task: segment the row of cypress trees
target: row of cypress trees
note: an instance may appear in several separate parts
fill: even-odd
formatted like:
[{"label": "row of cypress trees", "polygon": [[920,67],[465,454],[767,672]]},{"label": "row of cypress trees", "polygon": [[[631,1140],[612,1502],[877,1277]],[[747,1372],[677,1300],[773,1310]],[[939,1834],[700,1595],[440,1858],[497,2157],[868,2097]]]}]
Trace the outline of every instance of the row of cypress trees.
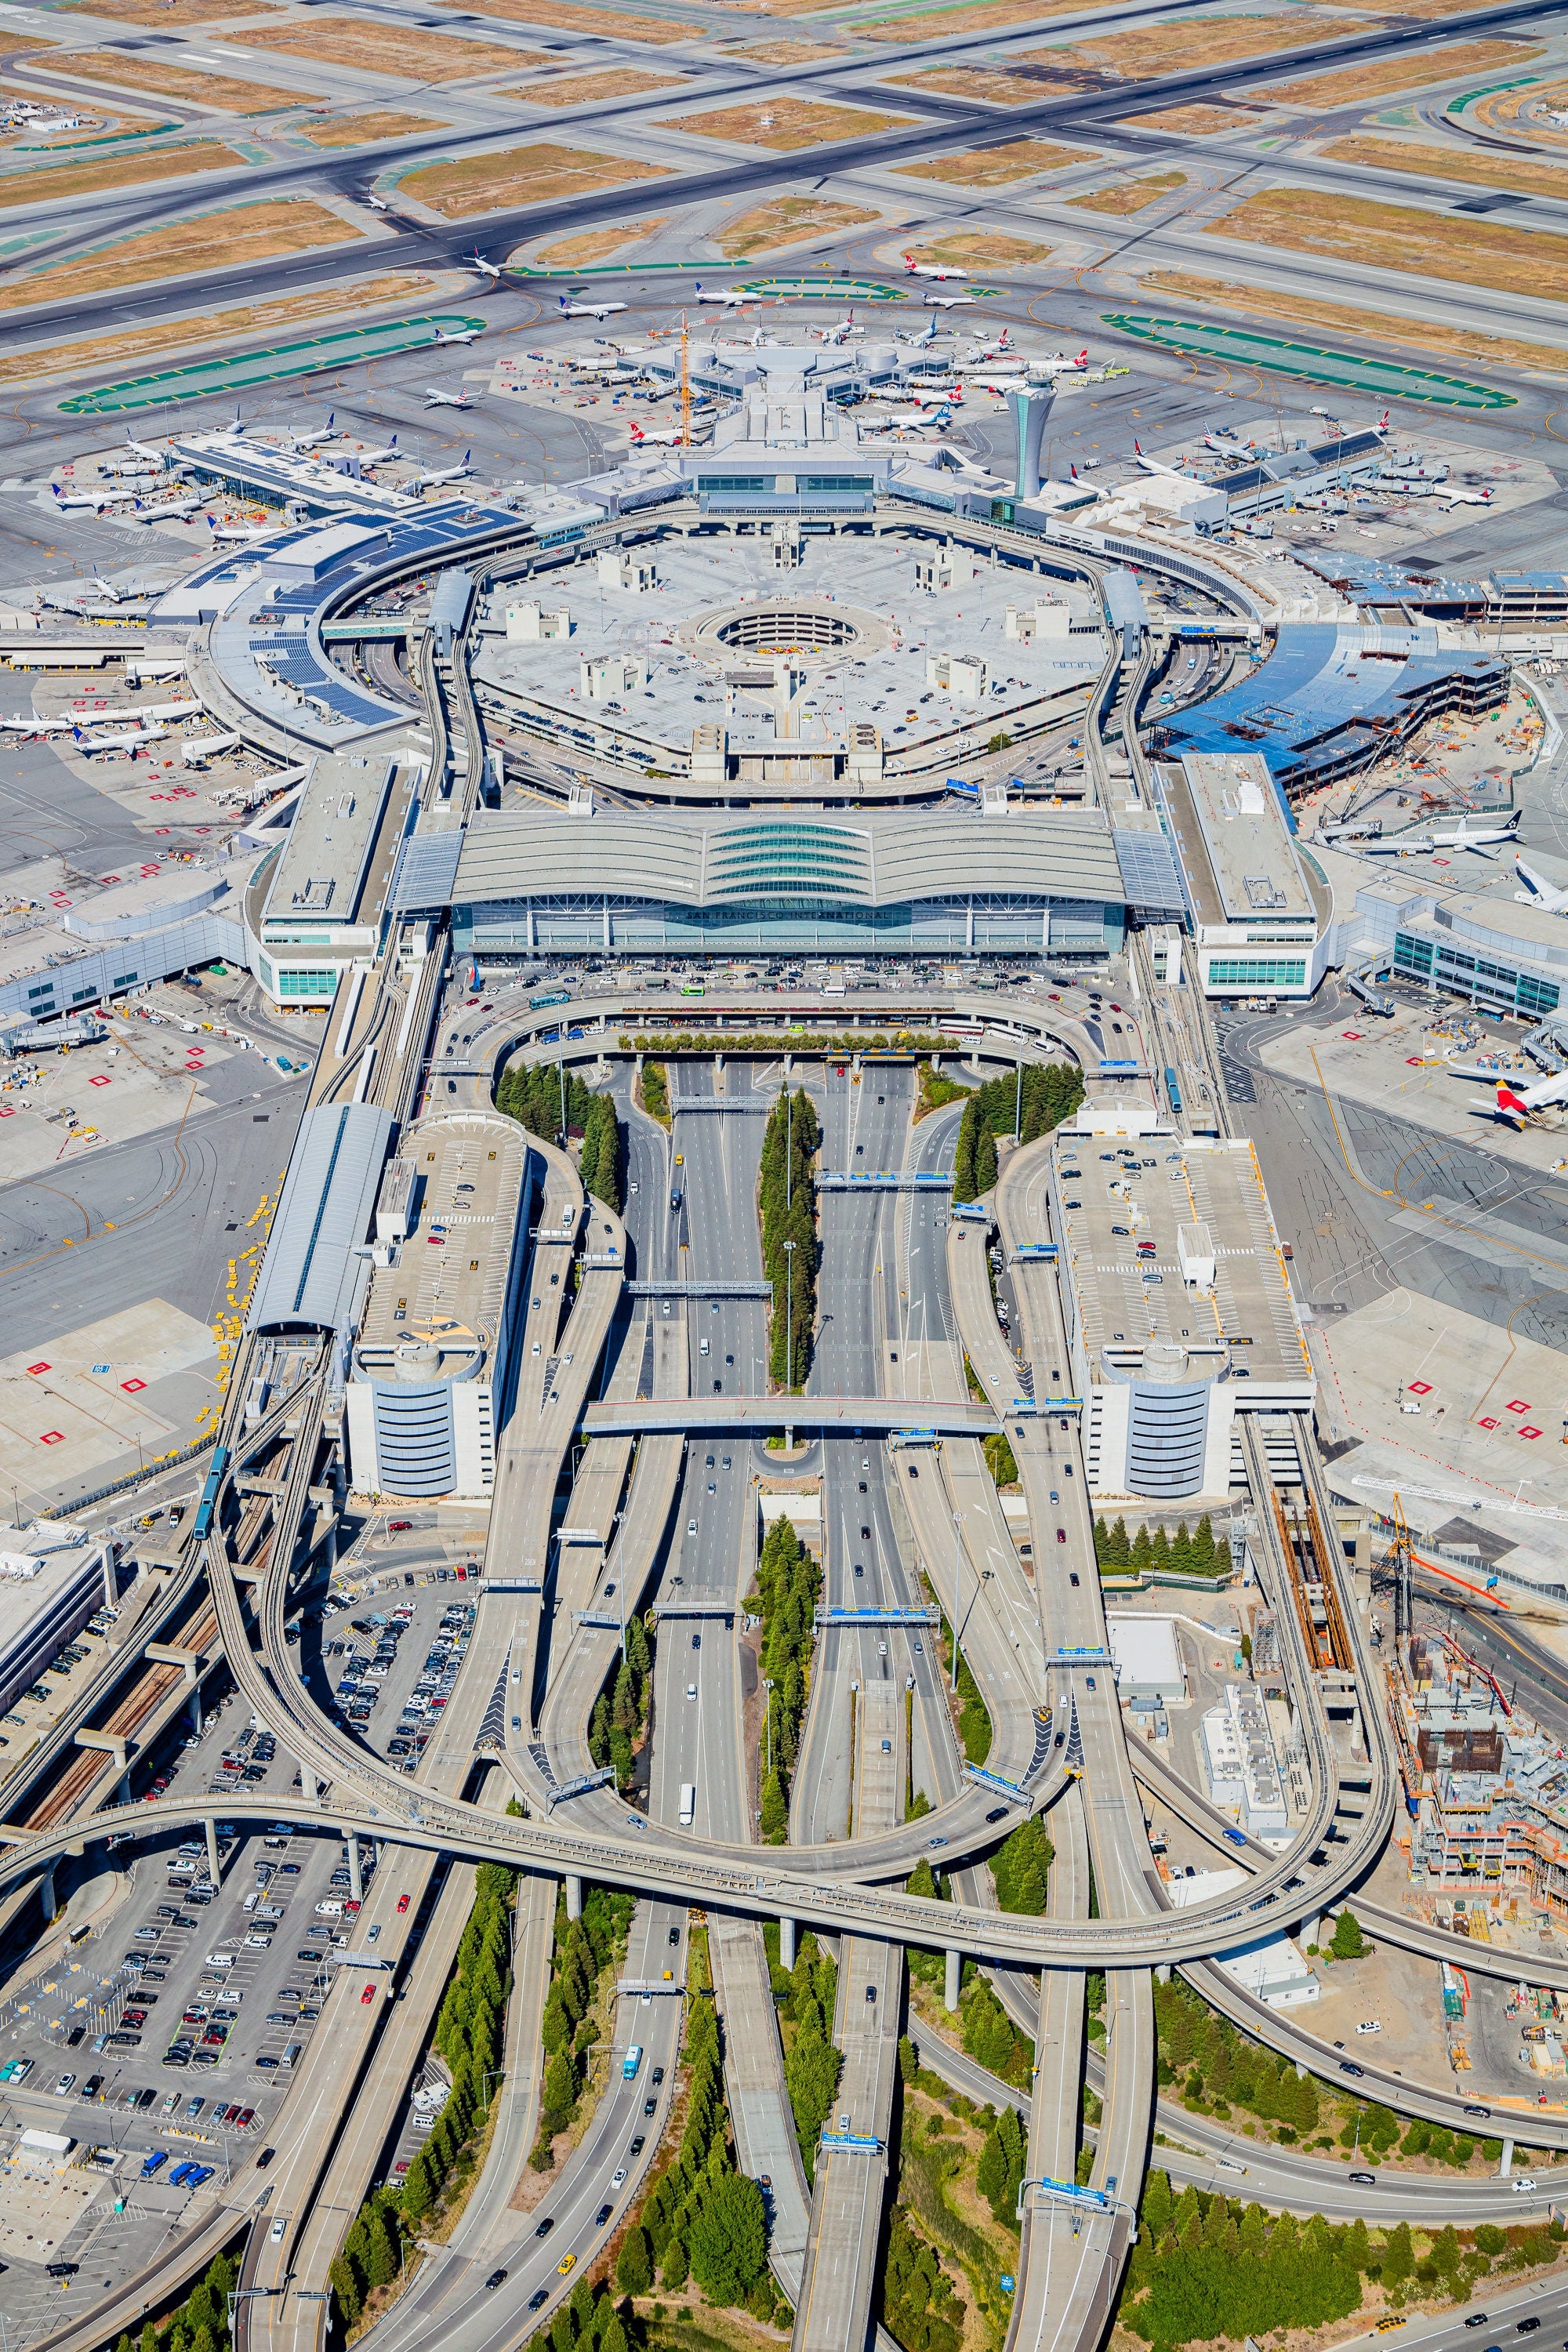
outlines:
[{"label": "row of cypress trees", "polygon": [[496,1090],[496,1108],[545,1141],[563,1141],[573,1129],[582,1132],[581,1172],[585,1191],[618,1213],[623,1201],[624,1137],[611,1096],[594,1092],[577,1074],[543,1063],[531,1066],[515,1065],[505,1070]]},{"label": "row of cypress trees", "polygon": [[587,1742],[592,1759],[596,1767],[615,1765],[617,1787],[624,1791],[632,1780],[635,1745],[645,1728],[652,1685],[653,1640],[641,1618],[630,1617],[626,1622],[625,1654],[617,1665],[612,1687],[599,1695],[591,1717]]},{"label": "row of cypress trees", "polygon": [[812,1163],[822,1139],[816,1111],[804,1087],[790,1095],[786,1087],[770,1115],[762,1150],[760,1186],[763,1271],[773,1286],[770,1366],[773,1381],[789,1391],[800,1388],[809,1369],[816,1313],[819,1251]]},{"label": "row of cypress trees", "polygon": [[996,1137],[1017,1132],[1021,1142],[1028,1142],[1052,1130],[1077,1109],[1083,1097],[1082,1075],[1074,1064],[1026,1066],[1021,1076],[1005,1076],[987,1082],[972,1091],[961,1118],[954,1157],[953,1198],[959,1201],[976,1201],[994,1185],[997,1172]]},{"label": "row of cypress trees", "polygon": [[761,1833],[765,1842],[780,1844],[787,1838],[789,1788],[799,1750],[800,1735],[807,1700],[809,1668],[815,1635],[815,1612],[822,1580],[817,1562],[782,1514],[770,1527],[762,1549],[753,1595],[747,1597],[765,1620],[760,1659],[763,1676],[773,1685],[769,1694],[761,1790]]}]

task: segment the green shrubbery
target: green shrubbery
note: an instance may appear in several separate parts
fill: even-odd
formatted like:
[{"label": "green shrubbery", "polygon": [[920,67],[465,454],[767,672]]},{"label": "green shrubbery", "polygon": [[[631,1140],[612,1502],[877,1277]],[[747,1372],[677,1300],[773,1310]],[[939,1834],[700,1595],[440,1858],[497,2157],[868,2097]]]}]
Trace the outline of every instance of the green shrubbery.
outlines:
[{"label": "green shrubbery", "polygon": [[981,2152],[976,2178],[979,2193],[987,2199],[997,2223],[1016,2231],[1017,2201],[1026,2169],[1026,2133],[1024,2119],[1016,2108],[1006,2105],[994,2116]]},{"label": "green shrubbery", "polygon": [[1051,1064],[1025,1066],[1020,1086],[1016,1074],[990,1081],[972,1090],[960,1122],[954,1159],[953,1197],[961,1202],[979,1199],[996,1181],[996,1137],[1014,1134],[1016,1118],[1020,1140],[1026,1143],[1048,1132],[1074,1112],[1083,1099],[1083,1078],[1075,1065]]},{"label": "green shrubbery", "polygon": [[1364,2222],[1334,2228],[1317,2216],[1303,2225],[1289,2214],[1269,2217],[1255,2203],[1242,2211],[1219,2194],[1206,2200],[1190,2187],[1173,2200],[1166,2174],[1152,2170],[1145,2182],[1139,2239],[1129,2263],[1120,2315],[1123,2326],[1158,2348],[1225,2336],[1238,2339],[1290,2327],[1313,2328],[1357,2311],[1363,2298],[1362,2273],[1373,2264]]},{"label": "green shrubbery", "polygon": [[815,1324],[819,1244],[816,1227],[812,1163],[821,1139],[820,1124],[809,1097],[802,1087],[792,1097],[783,1089],[768,1122],[762,1150],[760,1189],[763,1272],[773,1286],[771,1318],[770,1373],[774,1382],[791,1391],[801,1387],[809,1368]]},{"label": "green shrubbery", "polygon": [[1043,1916],[1046,1906],[1047,1873],[1054,1857],[1054,1847],[1046,1830],[1044,1816],[1035,1815],[1022,1820],[1004,1842],[990,1862],[1000,1909],[1005,1913],[1034,1916]]},{"label": "green shrubbery", "polygon": [[585,1890],[580,1918],[567,1919],[563,1895],[558,1901],[554,1927],[552,1977],[542,2020],[542,2042],[546,2057],[539,2131],[532,2160],[535,2169],[549,2169],[552,2138],[572,2124],[585,2075],[593,2031],[590,2019],[601,1975],[613,1965],[626,1936],[635,1905],[632,1895],[595,1885]]},{"label": "green shrubbery", "polygon": [[641,1068],[641,1087],[643,1107],[649,1116],[668,1129],[671,1122],[667,1070],[662,1063],[657,1060],[645,1060]]},{"label": "green shrubbery", "polygon": [[1108,1527],[1103,1516],[1095,1524],[1096,1561],[1106,1574],[1173,1573],[1226,1579],[1234,1572],[1229,1542],[1215,1537],[1210,1517],[1205,1514],[1190,1535],[1184,1521],[1180,1522],[1173,1538],[1163,1528],[1152,1536],[1144,1526],[1131,1538],[1123,1517],[1120,1516]]},{"label": "green shrubbery", "polygon": [[724,2103],[720,2022],[712,2000],[700,1995],[690,2003],[683,2057],[689,2069],[685,2125],[676,2158],[656,2179],[617,2256],[616,2282],[626,2294],[648,2293],[656,2273],[666,2287],[678,2292],[691,2276],[712,2303],[752,2309],[758,2317],[772,2318],[775,2299],[768,2278],[766,2220],[762,2190],[735,2169]]},{"label": "green shrubbery", "polygon": [[771,1972],[773,1991],[783,2017],[793,2020],[796,2030],[785,2059],[785,2077],[807,2180],[812,2180],[822,2125],[831,2113],[844,2063],[831,2038],[837,1984],[837,1968],[808,1932],[800,1937],[793,1971],[774,1964]]},{"label": "green shrubbery", "polygon": [[[463,2181],[475,2162],[474,2143],[484,2123],[504,2050],[506,2007],[511,1986],[509,1919],[517,1874],[504,1866],[485,1863],[477,1870],[475,1900],[458,1952],[456,1968],[438,2011],[432,2040],[450,2071],[451,2088],[422,2147],[413,2159],[401,2189],[380,2189],[363,2206],[330,2273],[338,2320],[347,2329],[356,2323],[371,2293],[399,2276],[405,2236],[415,2231],[451,2180]],[[193,2343],[189,2352],[205,2352]]]},{"label": "green shrubbery", "polygon": [[984,1454],[997,1486],[1001,1487],[1017,1484],[1019,1475],[1016,1457],[1005,1433],[993,1433],[982,1440]]},{"label": "green shrubbery", "polygon": [[1244,2037],[1214,2011],[1180,1979],[1154,1987],[1155,2015],[1159,2042],[1158,2075],[1162,2084],[1172,2084],[1186,2074],[1185,2091],[1190,2099],[1212,2105],[1236,2104],[1287,2127],[1287,2133],[1304,2137],[1318,2126],[1320,2116],[1319,2088],[1313,2076],[1298,2077],[1289,2060],[1277,2057]]},{"label": "green shrubbery", "polygon": [[634,1617],[626,1622],[625,1654],[617,1665],[611,1688],[600,1693],[590,1720],[588,1745],[592,1759],[598,1768],[614,1764],[618,1790],[625,1791],[632,1782],[635,1748],[644,1733],[652,1686],[653,1641],[642,1621]]},{"label": "green shrubbery", "polygon": [[961,1995],[959,2013],[964,2051],[1007,2084],[1022,2088],[1030,2083],[1034,2062],[1034,2043],[1016,2029],[988,1980],[977,1972]]},{"label": "green shrubbery", "polygon": [[917,1119],[930,1112],[967,1096],[971,1088],[948,1077],[934,1067],[931,1060],[919,1064],[917,1101],[915,1116]]},{"label": "green shrubbery", "polygon": [[568,2302],[559,2307],[548,2329],[541,2329],[530,2341],[526,2352],[641,2352],[647,2340],[645,2330],[628,2303],[617,2304],[607,2286],[594,2287],[585,2277],[577,2284]]},{"label": "green shrubbery", "polygon": [[942,2272],[935,2250],[914,2231],[902,2206],[895,2206],[891,2214],[882,2280],[882,2322],[905,2352],[961,2352],[965,2307]]},{"label": "green shrubbery", "polygon": [[583,1137],[580,1170],[585,1191],[618,1213],[622,1203],[623,1137],[611,1097],[593,1092],[577,1074],[565,1073],[563,1089],[561,1066],[542,1063],[529,1066],[516,1064],[503,1074],[496,1092],[497,1108],[545,1141],[564,1141],[563,1130],[580,1129]]},{"label": "green shrubbery", "polygon": [[800,1733],[807,1698],[809,1668],[815,1633],[815,1612],[821,1581],[818,1565],[783,1515],[770,1527],[763,1543],[755,1580],[755,1607],[765,1622],[760,1654],[762,1675],[774,1685],[769,1695],[761,1800],[761,1832],[763,1841],[779,1844],[787,1839],[789,1787],[799,1749]]},{"label": "green shrubbery", "polygon": [[1462,2236],[1452,2225],[1432,2234],[1418,2253],[1409,2224],[1402,2221],[1380,2239],[1372,2238],[1363,2220],[1336,2227],[1317,2215],[1303,2223],[1292,2215],[1269,2216],[1256,2203],[1245,2208],[1188,2187],[1175,2198],[1166,2173],[1151,2170],[1143,2187],[1139,2240],[1129,2263],[1120,2313],[1121,2324],[1162,2352],[1190,2342],[1265,2337],[1270,2331],[1319,2326],[1359,2309],[1369,2280],[1377,2281],[1394,2307],[1436,2294],[1462,2300],[1500,2254],[1503,2270],[1517,2272],[1556,2256],[1564,2232],[1558,2223],[1501,2230],[1487,2223]]},{"label": "green shrubbery", "polygon": [[[142,2329],[134,2352],[226,2352],[228,2344],[227,2297],[237,2282],[238,2263],[221,2254],[210,2265],[202,2281],[193,2288],[184,2303],[159,2323],[148,2318]],[[133,2352],[132,2337],[122,2333],[114,2352]]]},{"label": "green shrubbery", "polygon": [[[984,1701],[962,1652],[958,1660],[957,1692],[960,1706],[959,1737],[967,1762],[983,1765],[990,1748],[994,1729]],[[951,1675],[952,1633],[945,1614],[939,1623],[943,1671]]]}]

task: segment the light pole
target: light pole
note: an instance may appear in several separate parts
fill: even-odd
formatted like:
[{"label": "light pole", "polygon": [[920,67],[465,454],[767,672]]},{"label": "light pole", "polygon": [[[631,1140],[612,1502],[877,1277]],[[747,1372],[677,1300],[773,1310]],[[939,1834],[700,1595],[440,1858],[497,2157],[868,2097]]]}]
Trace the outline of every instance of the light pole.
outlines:
[{"label": "light pole", "polygon": [[959,1654],[959,1637],[958,1633],[962,1548],[962,1514],[954,1511],[952,1517],[955,1532],[954,1573],[954,1591],[952,1627],[952,1656],[951,1686],[955,1693],[957,1688],[957,1671]]}]

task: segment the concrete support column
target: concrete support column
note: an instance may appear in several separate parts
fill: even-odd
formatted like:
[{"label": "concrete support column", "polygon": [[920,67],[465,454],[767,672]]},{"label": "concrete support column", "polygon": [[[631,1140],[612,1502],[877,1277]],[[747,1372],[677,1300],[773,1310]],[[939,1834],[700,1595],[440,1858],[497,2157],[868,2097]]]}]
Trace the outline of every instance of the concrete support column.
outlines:
[{"label": "concrete support column", "polygon": [[112,1544],[105,1543],[102,1558],[104,1605],[109,1608],[116,1607],[118,1600],[118,1580]]},{"label": "concrete support column", "polygon": [[794,1969],[796,1958],[796,1920],[789,1916],[780,1916],[780,1962],[782,1967],[787,1969]]},{"label": "concrete support column", "polygon": [[320,1784],[316,1774],[310,1765],[301,1760],[300,1766],[302,1794],[308,1802],[313,1804],[318,1801],[320,1794]]},{"label": "concrete support column", "polygon": [[1169,1983],[1171,1979],[1171,1965],[1167,1963],[1157,1964],[1155,1973],[1158,1981],[1163,1984]]},{"label": "concrete support column", "polygon": [[948,1949],[945,1953],[944,2006],[951,2012],[958,2010],[960,1994],[963,1954],[955,1949]]},{"label": "concrete support column", "polygon": [[200,1738],[204,1726],[201,1688],[198,1683],[191,1689],[188,1712],[193,1734]]},{"label": "concrete support column", "polygon": [[582,1916],[583,1890],[582,1877],[578,1874],[568,1873],[565,1878],[567,1914],[569,1921],[580,1919]]},{"label": "concrete support column", "polygon": [[209,1816],[205,1821],[208,1875],[216,1886],[219,1883],[220,1872],[220,1863],[216,1818]]},{"label": "concrete support column", "polygon": [[1514,2151],[1514,2141],[1512,2137],[1503,2138],[1499,2171],[1499,2178],[1508,2178],[1511,2175]]},{"label": "concrete support column", "polygon": [[363,1904],[363,1872],[360,1841],[357,1832],[351,1831],[347,1837],[347,1850],[350,1876],[351,1895],[355,1902]]},{"label": "concrete support column", "polygon": [[[47,1927],[56,1916],[57,1904],[55,1873],[52,1864],[44,1870],[40,1879],[40,1897],[44,1926]],[[1511,2152],[1511,2142],[1508,2145]]]},{"label": "concrete support column", "polygon": [[116,1790],[114,1801],[117,1805],[128,1803],[132,1797],[131,1776],[127,1770],[121,1780]]},{"label": "concrete support column", "polygon": [[1299,1932],[1304,1948],[1321,1943],[1321,1916],[1314,1914],[1303,1920]]}]

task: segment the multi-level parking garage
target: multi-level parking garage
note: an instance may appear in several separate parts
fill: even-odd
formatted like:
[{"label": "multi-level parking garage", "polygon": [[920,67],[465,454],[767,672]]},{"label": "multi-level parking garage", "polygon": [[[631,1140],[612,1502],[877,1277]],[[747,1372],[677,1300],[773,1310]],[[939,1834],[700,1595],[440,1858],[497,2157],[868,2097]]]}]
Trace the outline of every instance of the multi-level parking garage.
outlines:
[{"label": "multi-level parking garage", "polygon": [[[159,1570],[274,1744],[277,1790],[187,1764],[151,1804],[15,1825],[0,1869],[13,1904],[84,1836],[175,1841],[221,1817],[249,1849],[284,1814],[321,1902],[362,1905],[295,2056],[231,2031],[215,2064],[289,2081],[264,2107],[270,2161],[236,2140],[226,2203],[203,2184],[178,2241],[145,2250],[48,2340],[90,2352],[174,2290],[247,2221],[247,2340],[321,2343],[332,2262],[361,2200],[408,2134],[407,2096],[463,1922],[460,1862],[494,1858],[521,1872],[502,2113],[471,2215],[377,2336],[521,2336],[634,2209],[670,2107],[614,2088],[548,2192],[549,2246],[507,2200],[535,2126],[555,1886],[626,1885],[639,1897],[627,1967],[680,1988],[683,1911],[707,1913],[738,2147],[773,2186],[773,2261],[804,2352],[867,2344],[889,2160],[906,1945],[945,1951],[950,2007],[964,1955],[989,1964],[1058,2066],[1042,2069],[1031,2114],[1018,2342],[1095,2345],[1113,2304],[1155,2111],[1151,1969],[1177,1964],[1258,2039],[1333,2082],[1339,2055],[1213,1969],[1270,1927],[1321,1919],[1376,1863],[1397,1805],[1392,1741],[1315,1460],[1310,1390],[1260,1179],[1229,1118],[1201,1003],[1174,948],[1196,922],[1167,802],[1134,740],[1154,656],[1126,570],[1168,568],[1252,618],[1252,589],[1200,549],[1095,541],[973,512],[958,489],[885,478],[778,521],[779,448],[767,490],[639,478],[652,504],[616,512],[602,476],[518,515],[453,510],[441,553],[463,569],[405,638],[425,731],[321,708],[312,679],[373,600],[432,565],[428,541],[300,541],[274,583],[239,581],[205,647],[247,724],[329,740],[298,834],[251,884],[258,956],[330,1005],[303,1127],[236,1364],[205,1500]],[[1110,1670],[1090,1521],[1101,1496],[1246,1490],[1310,1783],[1305,1826],[1284,1854],[1247,1847],[1243,1885],[1168,1912]],[[760,1843],[756,1738],[737,1626],[782,1433],[819,1490],[826,1611],[785,1843]],[[764,1118],[785,1071],[812,1092],[823,1127],[821,1329],[804,1394],[772,1392],[755,1198]],[[837,1937],[846,1990],[844,2108],[809,2196],[797,2165],[760,1921]],[[921,1118],[904,1029],[965,1082],[1067,1057],[1089,1090],[1071,1134],[1021,1143],[976,1219],[949,1213],[960,1098]],[[358,1516],[350,1485],[416,1516],[427,1570],[453,1513],[483,1508],[461,1619],[390,1633],[405,1598],[315,1627],[323,1584]],[[561,1143],[523,1138],[492,1106],[500,1071],[548,1059],[611,1092],[626,1135],[625,1213],[605,1208]],[[629,1800],[587,1771],[591,1717],[633,1611],[658,1620],[652,1758]],[[1058,1858],[1044,1919],[996,1911],[984,1858],[1022,1812],[1046,1807]],[[931,1618],[938,1591],[991,1713],[993,1747],[979,1775],[956,1747]],[[1087,2200],[1077,2200],[1086,1978],[1109,1971],[1102,2121]],[[654,985],[673,961],[741,955],[781,963],[778,988],[709,983],[700,1007]],[[1032,1542],[1026,1570],[981,1447],[1004,1430],[1016,1459]],[[1367,2067],[1367,2088],[1402,2112],[1458,2120],[1453,2089]],[[611,2030],[673,2061],[678,2001],[652,1992]],[[668,1127],[634,1099],[637,1032],[664,1032]],[[1268,1375],[1268,1433],[1215,1406],[1219,1373]],[[1008,797],[1011,724],[1072,772]],[[689,628],[658,625],[661,587],[707,562],[710,594]],[[1441,1959],[1458,1940],[1357,1900],[1385,1941]],[[283,2026],[306,1982],[258,1947],[247,1963]],[[984,1250],[994,1223],[1022,1328],[1001,1332]],[[940,1850],[954,1899],[938,1906],[901,1891],[914,1865]],[[535,973],[554,961],[618,965],[602,995]],[[852,957],[872,986],[808,985],[805,957]],[[1161,1801],[1223,1841],[1212,1807],[1159,1773]],[[1208,1078],[1178,1109],[1163,1074],[1196,1054]],[[1295,1544],[1271,1506],[1287,1463],[1301,1494]],[[242,1864],[211,1870],[226,1924]],[[1513,1973],[1513,1955],[1465,1947],[1468,1966]],[[1568,2127],[1531,2117],[1531,2145],[1568,2147]],[[897,1791],[912,1782],[932,1810],[906,1821]],[[1144,931],[1169,931],[1158,982]]]}]

